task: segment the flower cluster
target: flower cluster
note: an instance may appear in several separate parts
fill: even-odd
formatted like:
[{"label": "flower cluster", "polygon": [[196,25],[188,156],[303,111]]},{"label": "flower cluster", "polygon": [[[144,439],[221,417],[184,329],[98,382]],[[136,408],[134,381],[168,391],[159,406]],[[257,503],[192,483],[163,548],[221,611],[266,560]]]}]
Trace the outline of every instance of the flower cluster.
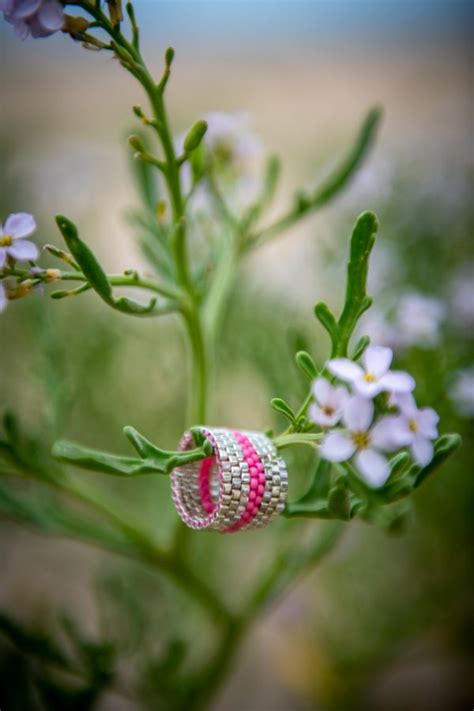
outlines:
[{"label": "flower cluster", "polygon": [[[36,230],[36,223],[34,217],[28,213],[14,213],[8,216],[3,226],[0,227],[0,272],[8,262],[13,263],[16,261],[32,261],[38,258],[39,251],[36,245],[25,238],[30,236]],[[0,313],[5,310],[7,303],[7,293],[4,284],[0,280]]]},{"label": "flower cluster", "polygon": [[63,4],[57,0],[0,0],[0,10],[3,11],[5,20],[12,25],[17,36],[23,40],[27,38],[30,33],[33,38],[46,37],[62,29],[65,21],[64,8]]},{"label": "flower cluster", "polygon": [[[350,386],[350,390],[343,386],[335,386],[321,376],[313,384],[314,402],[309,411],[310,419],[325,430],[320,449],[321,457],[333,462],[344,462],[352,459],[360,475],[372,487],[382,486],[390,475],[390,464],[386,454],[408,447],[414,460],[419,466],[426,466],[434,456],[433,440],[438,436],[437,425],[439,418],[436,412],[430,408],[419,409],[412,394],[416,383],[408,373],[390,370],[393,353],[389,348],[378,346],[368,346],[362,358],[362,365],[345,358],[331,359],[327,365],[327,371]],[[388,405],[381,402],[373,400],[382,393],[388,393]]]}]

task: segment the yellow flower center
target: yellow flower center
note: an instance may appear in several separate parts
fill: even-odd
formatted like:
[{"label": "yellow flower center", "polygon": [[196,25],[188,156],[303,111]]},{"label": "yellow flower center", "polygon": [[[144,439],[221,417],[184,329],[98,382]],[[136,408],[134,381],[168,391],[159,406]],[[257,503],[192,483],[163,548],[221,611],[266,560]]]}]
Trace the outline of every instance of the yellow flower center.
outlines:
[{"label": "yellow flower center", "polygon": [[363,449],[367,448],[370,444],[370,438],[367,432],[355,432],[352,434],[352,438],[355,445],[358,449]]},{"label": "yellow flower center", "polygon": [[6,235],[0,236],[0,247],[7,247],[11,246],[13,242],[13,238],[11,235],[7,234]]},{"label": "yellow flower center", "polygon": [[377,380],[376,376],[370,373],[365,373],[363,377],[363,378],[366,382],[371,383],[375,382]]},{"label": "yellow flower center", "polygon": [[411,432],[416,433],[418,430],[419,429],[418,424],[415,419],[411,419],[408,424],[409,424],[409,428]]}]

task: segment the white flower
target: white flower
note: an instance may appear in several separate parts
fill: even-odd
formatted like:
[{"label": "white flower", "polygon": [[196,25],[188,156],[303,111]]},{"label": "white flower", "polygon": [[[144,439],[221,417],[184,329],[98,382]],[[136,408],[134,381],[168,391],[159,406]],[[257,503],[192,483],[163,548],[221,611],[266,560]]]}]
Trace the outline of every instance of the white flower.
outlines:
[{"label": "white flower", "polygon": [[393,422],[392,431],[394,438],[400,442],[400,446],[409,446],[414,461],[421,466],[426,466],[433,459],[434,447],[432,442],[438,435],[437,425],[439,421],[439,415],[431,408],[418,409],[412,393],[405,393],[393,396],[392,400],[400,410],[400,415],[392,418]]},{"label": "white flower", "polygon": [[4,224],[0,229],[0,270],[4,265],[8,256],[15,260],[35,260],[38,256],[39,251],[37,247],[34,243],[23,239],[33,233],[36,228],[36,223],[32,215],[25,213],[15,213],[8,216]]},{"label": "white flower", "polygon": [[364,369],[358,364],[346,358],[338,358],[330,360],[327,366],[331,373],[343,380],[352,384],[359,394],[368,398],[372,398],[383,391],[398,393],[410,392],[415,386],[415,381],[409,374],[402,371],[390,371],[389,369],[393,356],[392,349],[380,346],[368,346],[362,357]]},{"label": "white flower", "polygon": [[449,397],[456,409],[458,413],[461,417],[474,418],[474,366],[456,372],[456,378],[449,393]]},{"label": "white flower", "polygon": [[336,387],[332,385],[324,378],[320,377],[315,380],[313,384],[312,389],[315,401],[310,408],[309,413],[309,418],[314,422],[322,427],[328,427],[333,426],[339,422],[342,416],[344,407],[348,398],[348,391],[342,386]]},{"label": "white flower", "polygon": [[399,303],[396,320],[399,343],[403,348],[415,345],[431,347],[438,344],[440,327],[446,313],[446,306],[440,299],[415,292],[410,292],[402,295]]},{"label": "white flower", "polygon": [[382,452],[391,451],[399,446],[392,436],[392,418],[383,418],[371,428],[374,412],[374,406],[372,401],[357,395],[348,399],[344,409],[343,420],[349,431],[335,430],[327,433],[321,443],[320,456],[334,462],[346,461],[353,456],[357,468],[362,476],[371,487],[378,487],[384,484],[390,473],[389,462]]},{"label": "white flower", "polygon": [[0,9],[4,14],[5,20],[13,25],[14,30],[18,37],[23,40],[30,34],[35,38],[46,37],[60,30],[63,26],[65,21],[64,8],[63,4],[58,0],[0,0]]},{"label": "white flower", "polygon": [[6,309],[8,302],[6,291],[4,284],[0,280],[0,313],[1,313]]}]

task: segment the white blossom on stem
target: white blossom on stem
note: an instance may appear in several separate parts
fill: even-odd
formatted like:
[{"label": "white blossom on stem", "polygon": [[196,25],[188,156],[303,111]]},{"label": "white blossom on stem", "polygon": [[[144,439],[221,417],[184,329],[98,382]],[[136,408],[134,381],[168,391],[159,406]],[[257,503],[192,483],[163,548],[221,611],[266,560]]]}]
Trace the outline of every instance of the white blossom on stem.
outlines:
[{"label": "white blossom on stem", "polygon": [[404,393],[412,391],[416,385],[412,376],[404,371],[389,371],[393,356],[393,352],[390,348],[379,346],[368,346],[362,357],[363,367],[353,361],[346,358],[337,358],[329,361],[327,367],[332,374],[343,380],[352,384],[357,393],[367,398],[372,398],[384,391],[395,393]]},{"label": "white blossom on stem", "polygon": [[8,257],[18,261],[29,260],[34,260],[38,257],[39,251],[37,246],[32,242],[25,239],[35,231],[36,227],[36,223],[33,216],[28,213],[15,213],[9,215],[4,224],[0,229],[0,269],[3,267]]},{"label": "white blossom on stem", "polygon": [[438,436],[437,424],[440,418],[433,408],[424,408],[418,409],[414,398],[411,393],[395,395],[392,400],[400,410],[400,415],[393,417],[393,434],[403,445],[409,447],[414,461],[421,466],[425,466],[431,462],[434,452],[433,440]]},{"label": "white blossom on stem", "polygon": [[309,410],[309,419],[321,427],[330,427],[336,425],[340,420],[343,414],[343,410],[348,398],[348,392],[344,387],[331,385],[325,378],[319,377],[313,382],[312,391],[315,401],[311,406]]},{"label": "white blossom on stem", "polygon": [[363,479],[372,487],[379,487],[384,484],[390,473],[390,466],[384,452],[392,451],[399,446],[392,434],[393,418],[389,417],[383,418],[373,425],[374,405],[372,401],[359,395],[355,395],[349,398],[345,406],[342,420],[348,431],[334,430],[327,433],[321,442],[320,453],[321,457],[330,461],[337,462],[346,461],[354,457],[354,462]]}]

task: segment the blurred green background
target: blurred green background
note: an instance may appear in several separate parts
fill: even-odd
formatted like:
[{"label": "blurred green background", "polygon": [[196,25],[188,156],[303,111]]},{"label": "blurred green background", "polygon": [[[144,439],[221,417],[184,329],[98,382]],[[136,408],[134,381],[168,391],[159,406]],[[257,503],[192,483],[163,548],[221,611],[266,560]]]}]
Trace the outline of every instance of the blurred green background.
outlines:
[{"label": "blurred green background", "polygon": [[[342,198],[250,258],[239,277],[223,332],[210,424],[262,429],[281,426],[269,410],[270,397],[302,397],[306,386],[294,364],[293,353],[304,345],[321,364],[327,356],[326,337],[312,316],[312,306],[322,298],[335,307],[341,302],[348,236],[355,217],[366,208],[376,212],[381,225],[369,279],[376,306],[367,316],[366,332],[396,349],[397,364],[415,374],[419,403],[434,406],[441,415],[441,432],[460,431],[464,448],[415,495],[415,513],[399,539],[359,523],[350,524],[337,551],[258,623],[212,708],[281,711],[311,709],[407,711],[418,707],[432,711],[471,708],[474,699],[473,670],[474,616],[472,562],[474,487],[472,471],[474,257],[472,243],[472,70],[468,29],[472,26],[472,3],[452,1],[196,2],[135,2],[146,55],[158,73],[164,48],[172,44],[177,53],[168,100],[177,134],[208,110],[248,111],[269,152],[279,153],[285,164],[275,212],[284,207],[295,187],[315,185],[345,152],[366,109],[375,102],[384,106],[384,123],[372,155]],[[64,37],[20,44],[3,21],[0,25],[2,90],[0,141],[2,175],[1,216],[24,209],[38,216],[40,241],[61,244],[52,219],[58,211],[74,219],[109,271],[146,267],[125,217],[138,202],[130,177],[125,137],[134,129],[130,106],[143,102],[139,89],[108,55],[85,51]],[[56,434],[119,453],[128,451],[120,428],[129,423],[161,446],[174,448],[184,427],[186,371],[183,337],[172,318],[137,321],[117,314],[90,295],[54,303],[39,295],[11,304],[0,320],[0,409],[17,411],[25,430]],[[213,637],[185,595],[144,569],[81,543],[40,536],[6,520],[0,520],[0,608],[33,629],[56,630],[61,612],[74,617],[85,634],[117,643],[121,683],[98,698],[99,711],[167,708],[157,689],[160,656],[171,640],[202,640],[190,647],[189,667]],[[229,600],[239,601],[280,536],[303,536],[307,528],[324,524],[284,522],[267,531],[228,538],[200,532],[191,539],[192,554]],[[164,542],[170,538],[176,519],[169,495],[169,482],[158,478],[118,481],[84,472],[105,498]],[[289,460],[293,494],[303,486],[309,462]],[[16,659],[17,679],[30,679],[29,661]],[[1,685],[8,685],[12,673],[6,661],[0,665]],[[8,649],[0,643],[0,658],[8,661]],[[47,404],[51,399],[61,401],[56,411]]]}]

